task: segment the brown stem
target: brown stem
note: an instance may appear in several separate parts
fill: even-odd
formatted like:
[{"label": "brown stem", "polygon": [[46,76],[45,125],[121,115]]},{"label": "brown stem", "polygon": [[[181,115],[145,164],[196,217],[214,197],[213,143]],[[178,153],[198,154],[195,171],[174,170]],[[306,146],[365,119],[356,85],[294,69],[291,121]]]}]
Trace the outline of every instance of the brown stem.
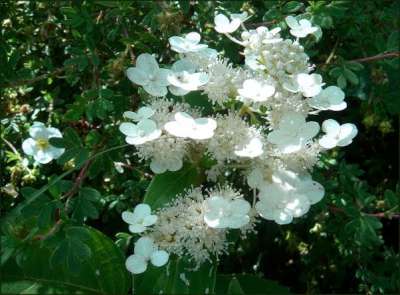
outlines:
[{"label": "brown stem", "polygon": [[33,238],[35,240],[44,240],[46,239],[55,233],[61,226],[63,222],[64,221],[60,219],[54,224],[46,234],[42,235],[38,235]]},{"label": "brown stem", "polygon": [[[374,213],[367,213],[361,212],[363,215],[375,217],[380,218],[390,218],[388,219],[396,218],[394,219],[400,218],[400,213],[396,213],[390,214],[384,212]],[[337,206],[329,206],[330,211],[331,211],[334,213],[345,213],[344,209],[336,207]]]},{"label": "brown stem", "polygon": [[92,161],[91,160],[87,160],[84,165],[81,169],[78,175],[75,180],[73,187],[63,196],[60,198],[63,199],[67,198],[67,204],[68,202],[68,201],[77,191],[80,187],[83,181],[86,177],[86,174],[90,165]]},{"label": "brown stem", "polygon": [[350,60],[350,62],[360,62],[358,63],[367,62],[371,62],[373,61],[380,60],[388,58],[393,58],[400,57],[400,51],[393,51],[395,52],[391,52],[383,53],[373,56],[363,58],[353,59],[355,60]]},{"label": "brown stem", "polygon": [[48,78],[54,76],[55,76],[65,71],[65,68],[58,68],[53,71],[52,72],[43,74],[35,77],[31,79],[27,79],[19,80],[3,84],[0,87],[7,88],[12,87],[16,87],[27,84],[29,85]]},{"label": "brown stem", "polygon": [[[132,49],[130,45],[127,46],[127,47],[130,54],[130,56],[132,64],[136,61],[134,60],[136,59]],[[125,27],[123,31],[125,37],[128,38],[129,38],[129,35]]]}]

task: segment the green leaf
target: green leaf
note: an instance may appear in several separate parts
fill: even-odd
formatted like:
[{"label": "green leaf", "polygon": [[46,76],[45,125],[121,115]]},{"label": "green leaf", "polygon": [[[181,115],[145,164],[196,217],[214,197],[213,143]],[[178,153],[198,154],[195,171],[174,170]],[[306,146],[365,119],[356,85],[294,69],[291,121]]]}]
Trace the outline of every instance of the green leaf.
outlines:
[{"label": "green leaf", "polygon": [[[216,292],[218,294],[290,294],[289,289],[286,287],[279,284],[278,282],[264,279],[254,275],[248,274],[241,274],[227,275],[217,275]],[[238,292],[242,291],[242,293]]]},{"label": "green leaf", "polygon": [[288,1],[284,6],[284,11],[288,13],[293,13],[298,11],[304,7],[304,4],[298,1]]},{"label": "green leaf", "polygon": [[78,197],[75,198],[73,207],[74,209],[72,217],[79,222],[83,222],[86,217],[94,219],[98,218],[99,213],[97,208],[95,204],[98,203],[101,197],[100,193],[94,189],[90,188],[82,188],[79,193]]},{"label": "green leaf", "polygon": [[337,79],[337,83],[340,88],[345,89],[347,85],[347,83],[346,79],[344,75],[340,75]]},{"label": "green leaf", "polygon": [[167,265],[161,268],[151,267],[143,274],[135,276],[135,294],[202,294],[214,294],[216,271],[217,266],[208,262],[203,264],[199,269],[195,270],[193,265],[185,260],[180,258],[172,258]]},{"label": "green leaf", "polygon": [[349,80],[352,84],[357,85],[359,82],[359,80],[356,74],[352,71],[346,68],[344,68],[343,72],[346,79]]},{"label": "green leaf", "polygon": [[144,198],[143,202],[149,204],[153,210],[161,207],[165,204],[173,200],[177,195],[181,193],[186,189],[193,185],[197,185],[201,183],[201,176],[197,168],[191,165],[185,165],[181,170],[174,172],[168,171],[162,174],[156,175],[151,182],[148,188]]},{"label": "green leaf", "polygon": [[[92,228],[87,227],[82,229],[86,231],[87,235],[87,239],[83,246],[76,242],[77,238],[72,242],[70,251],[74,250],[74,254],[80,257],[80,264],[77,271],[73,272],[61,266],[53,268],[49,262],[49,258],[54,250],[45,248],[40,248],[39,243],[35,243],[30,246],[29,254],[20,267],[16,264],[14,259],[9,259],[6,264],[2,267],[2,275],[1,294],[49,294],[127,294],[130,287],[130,276],[125,268],[124,261],[124,257],[120,251],[107,236]],[[60,249],[57,255],[66,256]],[[87,255],[90,250],[91,256]],[[80,254],[78,251],[84,251]]]}]

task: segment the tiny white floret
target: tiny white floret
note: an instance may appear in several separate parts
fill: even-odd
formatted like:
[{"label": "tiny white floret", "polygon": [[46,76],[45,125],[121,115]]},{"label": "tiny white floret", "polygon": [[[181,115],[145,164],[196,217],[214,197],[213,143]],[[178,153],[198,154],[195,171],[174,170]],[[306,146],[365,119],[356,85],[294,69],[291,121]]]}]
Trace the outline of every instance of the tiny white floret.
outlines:
[{"label": "tiny white floret", "polygon": [[343,147],[341,146],[346,146],[352,143],[352,141],[358,132],[357,128],[353,123],[348,123],[341,125],[336,121],[332,119],[329,119],[324,121],[322,125],[322,130],[327,134],[320,138],[318,142],[322,147],[326,149],[330,149],[338,146]]},{"label": "tiny white floret", "polygon": [[155,58],[149,54],[145,53],[139,55],[136,61],[136,67],[131,67],[127,69],[126,73],[129,80],[138,85],[142,86],[145,91],[151,95],[157,97],[164,96],[168,93],[167,88],[169,84],[167,77],[171,70],[160,68]]},{"label": "tiny white floret", "polygon": [[215,30],[220,33],[224,34],[229,33],[227,34],[232,33],[238,29],[242,22],[241,18],[239,17],[232,17],[231,15],[231,20],[226,16],[222,14],[219,14],[215,16],[214,20],[215,26]]},{"label": "tiny white floret", "polygon": [[285,19],[286,22],[291,29],[290,28],[290,33],[294,36],[298,38],[303,38],[310,34],[311,34],[315,33],[318,29],[318,27],[313,27],[310,21],[305,19],[301,19],[300,21],[297,21],[295,17],[291,16],[287,16]]},{"label": "tiny white floret", "polygon": [[285,154],[299,151],[318,133],[319,129],[319,123],[312,121],[306,122],[305,117],[298,113],[293,112],[285,113],[279,123],[278,128],[268,134],[267,139],[270,142],[274,144]]},{"label": "tiny white floret", "polygon": [[254,79],[248,79],[243,82],[242,88],[238,89],[238,92],[240,96],[251,101],[256,102],[263,102],[265,101],[275,93],[275,87],[271,85],[258,81]]},{"label": "tiny white floret", "polygon": [[239,228],[243,226],[248,223],[250,219],[248,215],[251,207],[249,203],[245,200],[241,198],[231,200],[220,196],[212,196],[204,201],[205,212],[204,216],[204,220],[209,227],[216,228]]},{"label": "tiny white floret", "polygon": [[173,136],[198,140],[208,139],[212,137],[217,126],[217,124],[215,120],[211,118],[199,118],[195,119],[188,114],[184,112],[177,112],[174,117],[175,121],[168,122],[164,125],[164,129]]},{"label": "tiny white floret", "polygon": [[309,98],[308,103],[313,108],[320,110],[325,110],[340,111],[346,108],[348,104],[344,100],[345,96],[344,92],[337,86],[329,86],[321,91],[319,94],[313,97]]},{"label": "tiny white floret", "polygon": [[129,224],[129,230],[133,233],[140,233],[145,231],[147,227],[153,225],[157,220],[157,215],[152,215],[150,206],[147,204],[138,204],[135,208],[133,212],[125,211],[122,214],[122,218],[125,222]]},{"label": "tiny white floret", "polygon": [[160,267],[164,265],[168,262],[169,256],[167,252],[163,250],[159,250],[153,239],[145,236],[138,239],[135,245],[134,250],[134,254],[128,257],[125,264],[128,271],[134,274],[142,273],[146,271],[149,260],[155,267]]},{"label": "tiny white floret", "polygon": [[169,42],[173,51],[180,53],[197,52],[204,49],[208,47],[208,46],[203,44],[199,44],[201,37],[199,33],[195,32],[191,32],[182,37],[178,36],[174,36],[169,38]]},{"label": "tiny white floret", "polygon": [[146,142],[154,140],[161,136],[161,130],[157,128],[157,124],[152,120],[148,119],[144,119],[139,122],[135,124],[128,122],[121,123],[119,129],[126,137],[125,139],[128,144],[136,145],[140,145]]}]

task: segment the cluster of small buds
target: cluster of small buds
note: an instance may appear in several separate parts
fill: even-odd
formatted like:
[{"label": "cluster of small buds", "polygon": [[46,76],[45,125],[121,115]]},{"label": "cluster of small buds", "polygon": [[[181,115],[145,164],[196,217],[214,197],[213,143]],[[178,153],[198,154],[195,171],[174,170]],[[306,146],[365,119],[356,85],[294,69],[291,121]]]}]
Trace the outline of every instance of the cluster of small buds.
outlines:
[{"label": "cluster of small buds", "polygon": [[[204,44],[200,43],[201,35],[195,32],[169,38],[171,49],[179,54],[180,58],[168,69],[160,69],[154,57],[148,54],[139,55],[136,66],[127,70],[127,77],[154,97],[153,101],[136,112],[129,112],[124,116],[139,123],[122,123],[120,129],[127,136],[126,141],[136,146],[139,157],[144,160],[150,160],[150,168],[156,173],[179,170],[185,161],[191,161],[193,152],[209,158],[214,165],[207,170],[208,180],[216,181],[235,171],[239,171],[254,194],[246,199],[253,199],[251,203],[230,187],[209,191],[204,195],[200,188],[192,189],[157,211],[157,219],[144,237],[156,245],[154,249],[179,256],[186,256],[198,266],[205,261],[224,253],[227,248],[226,234],[227,230],[240,229],[242,234],[253,231],[260,217],[284,225],[308,212],[310,206],[320,201],[324,195],[324,187],[311,179],[310,173],[321,152],[335,147],[349,145],[358,132],[356,126],[349,123],[341,125],[333,119],[326,120],[321,125],[316,121],[307,119],[309,114],[314,115],[321,111],[340,111],[347,107],[343,91],[335,85],[326,87],[321,75],[313,73],[313,67],[299,40],[321,30],[305,19],[298,20],[291,15],[285,19],[295,40],[281,38],[281,28],[269,29],[265,27],[249,30],[245,29],[244,21],[248,18],[247,13],[227,16],[220,14],[215,17],[215,30],[243,47],[245,62],[243,66],[234,67],[232,63]],[[208,118],[201,117],[199,110],[167,98],[168,91],[175,96],[183,96],[192,91],[201,91],[214,106],[214,113]],[[148,209],[147,216],[140,219],[142,229],[153,220]],[[245,30],[240,35],[241,41],[232,35],[241,27]],[[151,253],[147,253],[147,260],[151,259]],[[141,263],[138,270],[145,269]],[[321,130],[325,133],[318,138]]]}]

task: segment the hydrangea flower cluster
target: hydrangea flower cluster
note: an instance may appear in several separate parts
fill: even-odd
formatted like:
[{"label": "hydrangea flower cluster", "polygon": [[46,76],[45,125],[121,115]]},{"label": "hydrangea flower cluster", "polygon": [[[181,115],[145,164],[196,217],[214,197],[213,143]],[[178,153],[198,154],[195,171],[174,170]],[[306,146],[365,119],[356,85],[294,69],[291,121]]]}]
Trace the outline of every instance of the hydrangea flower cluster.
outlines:
[{"label": "hydrangea flower cluster", "polygon": [[[149,204],[138,204],[132,212],[123,212],[122,219],[129,224],[130,231],[141,236],[135,243],[134,252],[126,261],[126,268],[134,274],[145,272],[149,263],[159,268],[167,263],[170,255],[185,256],[198,266],[228,251],[227,231],[239,229],[244,238],[248,232],[254,231],[255,225],[261,219],[271,220],[279,224],[287,224],[307,213],[311,206],[321,200],[325,194],[323,186],[311,178],[312,169],[317,162],[320,154],[337,146],[341,147],[349,145],[357,134],[356,125],[349,123],[341,124],[331,118],[323,121],[321,127],[317,116],[320,111],[341,111],[347,107],[344,93],[338,86],[326,86],[321,75],[313,72],[314,67],[299,40],[316,33],[320,30],[305,19],[288,16],[285,20],[294,39],[286,38],[279,27],[270,29],[263,26],[248,31],[244,23],[248,18],[247,13],[227,15],[217,14],[214,20],[216,31],[243,47],[244,65],[235,66],[215,50],[202,43],[200,33],[194,32],[169,38],[170,49],[175,52],[178,59],[170,66],[160,67],[155,57],[148,53],[139,54],[135,66],[127,69],[126,74],[128,79],[148,93],[150,98],[136,111],[126,111],[119,128],[127,143],[135,147],[134,153],[143,161],[149,163],[150,169],[156,174],[181,170],[185,161],[197,166],[202,159],[209,163],[206,173],[208,181],[215,183],[215,188],[206,190],[202,187],[191,188],[163,207],[152,213]],[[29,131],[31,137],[23,142],[23,151],[43,165],[59,157],[65,151],[49,145],[49,137],[63,137],[57,129],[36,122]],[[205,117],[202,109],[185,102],[185,95],[194,91],[204,94],[197,99],[208,99],[213,107]],[[226,183],[232,173],[241,178],[252,194],[248,197]]]},{"label": "hydrangea flower cluster", "polygon": [[[119,130],[126,135],[126,142],[136,146],[136,153],[141,159],[150,161],[150,169],[157,174],[181,169],[185,161],[191,162],[202,157],[209,159],[214,165],[206,171],[209,181],[224,179],[233,171],[238,172],[255,194],[248,198],[229,186],[206,191],[200,187],[191,189],[155,213],[157,218],[150,214],[150,209],[143,204],[138,205],[133,213],[123,213],[123,219],[130,224],[131,232],[142,234],[135,247],[135,254],[128,259],[127,268],[134,273],[144,272],[149,259],[156,267],[166,263],[164,254],[153,254],[162,251],[179,256],[186,256],[198,265],[225,252],[227,248],[226,232],[238,228],[245,235],[246,231],[252,230],[260,217],[281,224],[287,224],[307,213],[311,206],[324,197],[324,187],[312,179],[310,174],[321,153],[329,149],[350,144],[357,133],[356,125],[348,123],[341,125],[333,119],[324,120],[321,128],[316,115],[322,111],[341,111],[347,107],[344,92],[337,86],[325,86],[321,75],[313,73],[314,67],[299,40],[315,33],[321,29],[313,26],[310,21],[289,16],[285,19],[290,33],[296,39],[284,38],[279,27],[270,29],[263,26],[248,31],[243,22],[249,17],[244,13],[227,16],[219,13],[214,19],[216,31],[243,47],[244,65],[235,67],[231,62],[201,42],[200,34],[195,32],[169,38],[170,47],[180,58],[168,69],[161,69],[154,57],[146,53],[139,56],[135,67],[127,69],[127,76],[134,83],[142,87],[153,98],[136,112],[125,112],[125,117],[139,123],[122,123]],[[212,104],[214,113],[206,118],[201,116],[202,110],[185,103],[185,95],[193,91],[200,91]],[[143,239],[154,244],[144,255],[136,247]],[[239,38],[233,35],[241,26],[242,30]],[[153,262],[152,254],[162,258]],[[142,255],[139,264],[136,255]]]}]

